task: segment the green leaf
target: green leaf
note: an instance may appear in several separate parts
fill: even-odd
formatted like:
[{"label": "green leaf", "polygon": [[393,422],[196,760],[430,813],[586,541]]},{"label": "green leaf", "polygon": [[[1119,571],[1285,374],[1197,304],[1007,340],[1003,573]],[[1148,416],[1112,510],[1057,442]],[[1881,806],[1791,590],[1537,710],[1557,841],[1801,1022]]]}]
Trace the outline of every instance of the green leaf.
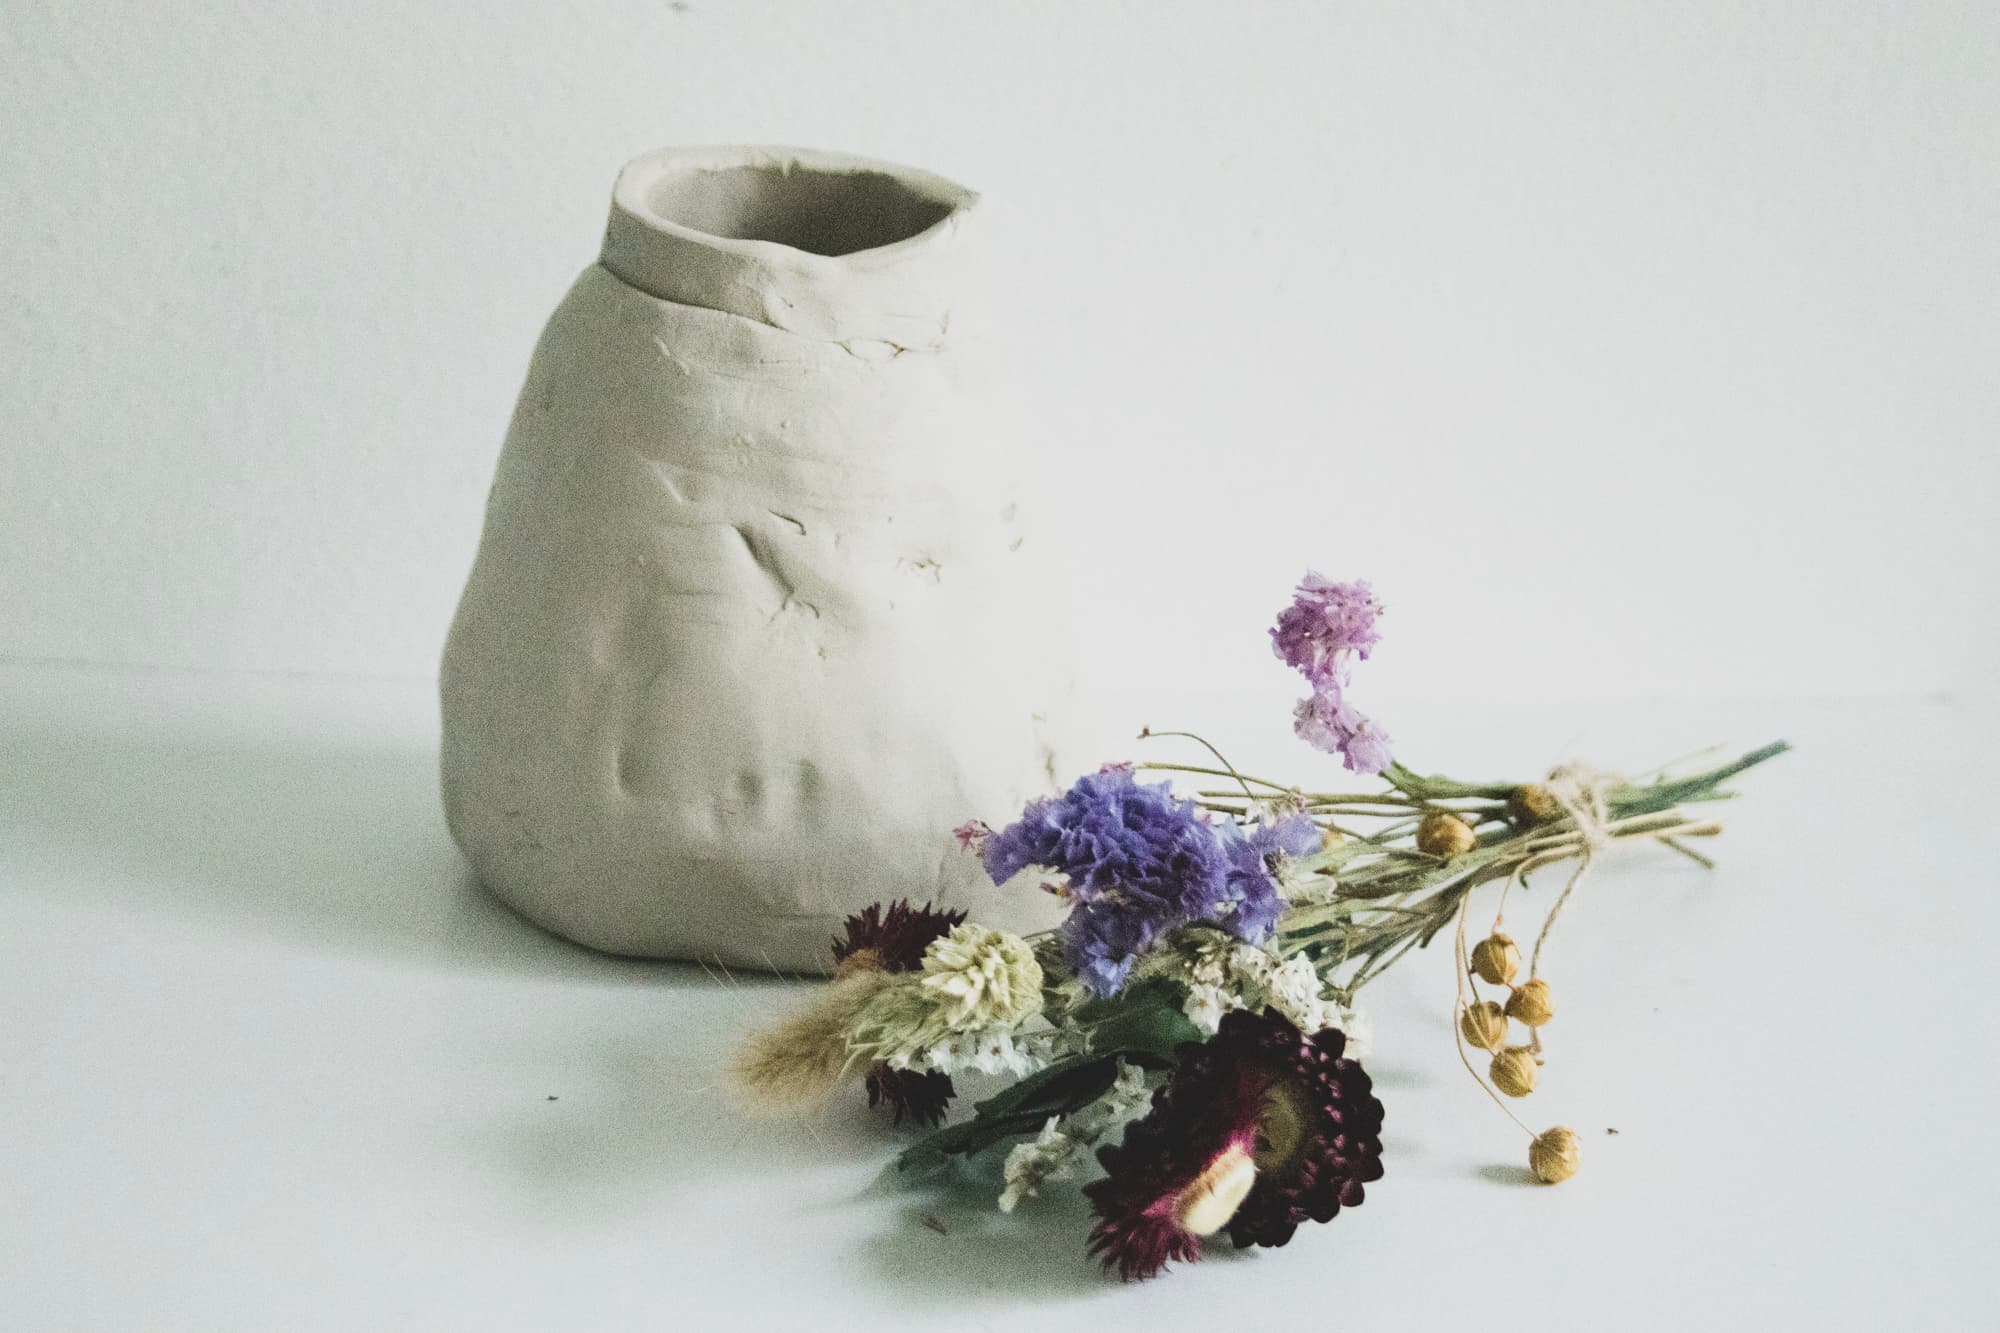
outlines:
[{"label": "green leaf", "polygon": [[1134,1062],[1149,1068],[1171,1067],[1180,1044],[1203,1041],[1202,1033],[1186,1017],[1179,1002],[1179,987],[1165,979],[1155,978],[1137,983],[1112,999],[1095,1001],[1078,1011],[1076,1022],[1090,1032],[1093,1048],[1102,1054],[1121,1053]]},{"label": "green leaf", "polygon": [[1090,1104],[1109,1090],[1116,1078],[1117,1058],[1113,1054],[1080,1056],[1057,1062],[975,1105],[973,1118],[935,1130],[908,1148],[898,1159],[899,1168],[906,1171],[931,1170],[943,1165],[948,1156],[972,1153],[1011,1137],[1038,1133],[1050,1116],[1068,1114]]},{"label": "green leaf", "polygon": [[1010,1138],[1037,1134],[1049,1118],[1076,1112],[1105,1094],[1115,1081],[1120,1058],[1149,1069],[1171,1068],[1176,1050],[1182,1043],[1202,1041],[1202,1034],[1181,1012],[1178,985],[1157,977],[1134,984],[1115,997],[1088,1002],[1075,1012],[1074,1021],[1090,1033],[1093,1053],[1056,1062],[976,1104],[972,1118],[937,1129],[911,1145],[897,1158],[900,1171],[925,1173],[945,1166],[951,1157],[974,1153]]}]

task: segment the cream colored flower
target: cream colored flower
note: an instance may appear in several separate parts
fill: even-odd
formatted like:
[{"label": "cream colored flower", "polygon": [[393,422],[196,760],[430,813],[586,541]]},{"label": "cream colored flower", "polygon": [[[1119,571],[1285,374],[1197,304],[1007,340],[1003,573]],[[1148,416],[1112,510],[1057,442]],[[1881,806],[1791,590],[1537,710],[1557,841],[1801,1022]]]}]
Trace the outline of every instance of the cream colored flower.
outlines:
[{"label": "cream colored flower", "polygon": [[1004,1188],[998,1199],[1000,1210],[1010,1213],[1022,1199],[1037,1196],[1046,1183],[1071,1177],[1085,1160],[1089,1150],[1100,1138],[1145,1107],[1150,1097],[1143,1070],[1121,1060],[1113,1086],[1101,1098],[1066,1116],[1050,1116],[1035,1140],[1014,1146],[1004,1164]]},{"label": "cream colored flower", "polygon": [[1043,971],[1030,946],[1016,934],[965,923],[931,943],[924,956],[922,985],[939,1005],[942,1016],[954,1030],[1011,1026],[1039,1012],[1043,1003]]},{"label": "cream colored flower", "polygon": [[1321,979],[1310,958],[1299,953],[1270,971],[1266,983],[1268,1004],[1308,1035],[1335,1024],[1339,1010],[1321,997]]}]

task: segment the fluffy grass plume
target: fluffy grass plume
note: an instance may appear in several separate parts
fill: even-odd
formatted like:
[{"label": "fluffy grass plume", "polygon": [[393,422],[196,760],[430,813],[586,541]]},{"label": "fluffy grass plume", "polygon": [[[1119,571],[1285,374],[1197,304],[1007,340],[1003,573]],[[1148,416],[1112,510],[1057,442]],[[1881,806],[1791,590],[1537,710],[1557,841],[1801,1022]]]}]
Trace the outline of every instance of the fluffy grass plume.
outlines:
[{"label": "fluffy grass plume", "polygon": [[773,1026],[751,1034],[733,1064],[732,1083],[746,1109],[772,1115],[796,1114],[818,1108],[846,1081],[865,1073],[865,1064],[851,1057],[845,1031],[869,1000],[892,981],[888,974],[875,970],[858,970],[834,979],[802,1009]]}]

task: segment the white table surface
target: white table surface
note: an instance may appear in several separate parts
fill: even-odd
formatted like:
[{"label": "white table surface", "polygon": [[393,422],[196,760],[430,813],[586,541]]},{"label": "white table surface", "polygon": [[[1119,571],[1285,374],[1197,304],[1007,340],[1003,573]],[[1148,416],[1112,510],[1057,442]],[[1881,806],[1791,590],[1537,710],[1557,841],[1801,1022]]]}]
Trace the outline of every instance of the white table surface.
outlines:
[{"label": "white table surface", "polygon": [[1368,996],[1377,1052],[1369,1062],[1388,1108],[1386,1177],[1359,1208],[1277,1250],[1231,1253],[1134,1287],[1103,1279],[1081,1253],[1088,1211],[1073,1193],[1001,1217],[978,1198],[905,1193],[877,1181],[899,1137],[856,1106],[809,1125],[774,1127],[737,1118],[720,1092],[720,1062],[751,1017],[791,998],[790,983],[596,956],[529,927],[475,888],[443,829],[435,788],[435,709],[426,684],[190,675],[0,666],[0,1328],[19,1329],[979,1328],[1534,1329],[2000,1327],[1988,1263],[2000,1234],[1995,1071],[2000,939],[1993,711],[1960,701],[1791,701],[1482,705],[1401,700],[1387,716],[1414,766],[1511,779],[1575,757],[1637,768],[1714,740],[1792,739],[1800,751],[1743,780],[1713,874],[1664,852],[1619,856],[1572,904],[1545,958],[1561,1003],[1543,1084],[1522,1115],[1583,1133],[1584,1172],[1556,1190],[1523,1182],[1523,1141],[1456,1065],[1447,1028],[1452,985],[1444,951],[1413,955]]}]

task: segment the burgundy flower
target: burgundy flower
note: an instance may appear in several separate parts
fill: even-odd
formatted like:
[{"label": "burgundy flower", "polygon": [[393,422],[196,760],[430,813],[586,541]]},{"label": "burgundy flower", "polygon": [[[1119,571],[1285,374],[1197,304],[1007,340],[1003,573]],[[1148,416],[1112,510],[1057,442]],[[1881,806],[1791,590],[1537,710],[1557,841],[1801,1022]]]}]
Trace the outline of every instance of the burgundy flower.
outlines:
[{"label": "burgundy flower", "polygon": [[[918,970],[929,945],[966,919],[965,911],[943,911],[899,900],[886,906],[873,904],[845,920],[845,938],[832,941],[837,974],[858,969],[872,969],[895,973]],[[951,1078],[943,1073],[894,1069],[879,1061],[868,1070],[866,1085],[870,1107],[883,1106],[891,1112],[893,1125],[901,1126],[906,1117],[919,1126],[938,1125],[956,1092]]]},{"label": "burgundy flower", "polygon": [[967,919],[964,911],[942,911],[928,906],[914,907],[905,899],[887,905],[873,904],[845,920],[846,939],[834,939],[832,946],[835,963],[853,962],[853,966],[871,966],[893,973],[917,970],[930,943]]},{"label": "burgundy flower", "polygon": [[865,1077],[870,1107],[882,1105],[892,1112],[892,1123],[899,1127],[907,1116],[915,1125],[933,1127],[942,1121],[949,1103],[956,1094],[951,1077],[939,1072],[892,1068],[884,1062],[877,1062]]},{"label": "burgundy flower", "polygon": [[1089,1248],[1125,1279],[1153,1277],[1168,1261],[1199,1259],[1204,1237],[1226,1228],[1235,1245],[1283,1246],[1303,1220],[1328,1221],[1341,1209],[1362,1203],[1365,1183],[1380,1178],[1382,1108],[1361,1065],[1343,1057],[1345,1035],[1334,1029],[1307,1036],[1279,1015],[1238,1010],[1224,1016],[1217,1034],[1206,1043],[1183,1045],[1177,1070],[1156,1093],[1148,1115],[1128,1125],[1122,1143],[1098,1150],[1107,1176],[1084,1187],[1098,1213]]}]

